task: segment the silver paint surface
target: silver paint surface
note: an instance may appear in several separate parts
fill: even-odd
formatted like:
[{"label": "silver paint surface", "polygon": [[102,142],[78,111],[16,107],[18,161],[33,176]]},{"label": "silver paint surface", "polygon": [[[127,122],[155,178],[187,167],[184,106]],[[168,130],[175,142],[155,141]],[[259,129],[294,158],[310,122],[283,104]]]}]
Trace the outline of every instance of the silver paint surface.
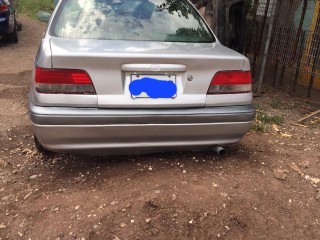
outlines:
[{"label": "silver paint surface", "polygon": [[[35,66],[46,68],[79,69],[87,71],[93,82],[97,95],[42,94],[35,91],[32,84],[30,95],[30,113],[33,130],[42,145],[52,151],[97,154],[112,154],[139,153],[207,147],[217,144],[231,144],[239,141],[249,129],[255,114],[252,104],[252,93],[234,94],[207,95],[209,85],[214,75],[219,71],[230,70],[250,71],[250,61],[242,55],[221,45],[218,41],[214,43],[187,43],[165,42],[67,39],[52,37],[47,31],[44,35],[35,60]],[[178,89],[177,96],[173,99],[132,98],[128,89],[132,74],[155,74],[175,74]],[[188,76],[192,76],[192,81],[188,80]]]}]

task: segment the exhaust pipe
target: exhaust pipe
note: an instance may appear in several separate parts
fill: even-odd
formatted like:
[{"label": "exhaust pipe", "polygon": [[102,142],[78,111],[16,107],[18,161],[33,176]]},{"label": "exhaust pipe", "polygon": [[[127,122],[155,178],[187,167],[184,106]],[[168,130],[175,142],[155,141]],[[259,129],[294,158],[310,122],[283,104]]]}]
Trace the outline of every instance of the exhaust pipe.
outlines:
[{"label": "exhaust pipe", "polygon": [[225,155],[225,149],[222,147],[218,145],[214,145],[216,146],[213,146],[212,150],[219,155]]}]

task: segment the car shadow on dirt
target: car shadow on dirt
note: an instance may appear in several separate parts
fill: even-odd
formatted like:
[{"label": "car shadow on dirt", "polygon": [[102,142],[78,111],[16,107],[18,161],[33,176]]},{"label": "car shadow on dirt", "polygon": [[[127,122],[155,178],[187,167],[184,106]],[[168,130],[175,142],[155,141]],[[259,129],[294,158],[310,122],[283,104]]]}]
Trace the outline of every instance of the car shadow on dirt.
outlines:
[{"label": "car shadow on dirt", "polygon": [[[186,152],[174,152],[158,153],[142,155],[131,155],[109,156],[102,157],[81,155],[65,154],[59,154],[39,155],[36,163],[44,166],[43,171],[50,171],[55,172],[51,175],[51,182],[54,179],[60,179],[62,182],[65,179],[77,179],[79,176],[89,172],[88,176],[95,176],[95,182],[108,176],[113,177],[120,175],[126,178],[131,178],[132,176],[166,170],[176,172],[198,174],[200,175],[204,172],[220,173],[221,169],[228,168],[234,165],[252,163],[251,167],[259,169],[259,163],[255,164],[251,159],[250,152],[255,149],[247,149],[246,145],[239,144],[226,147],[227,153],[223,156],[218,155],[212,151]],[[90,182],[90,177],[86,181]],[[36,170],[32,172],[36,174]],[[166,181],[166,178],[161,181]],[[41,175],[47,175],[45,173]]]}]

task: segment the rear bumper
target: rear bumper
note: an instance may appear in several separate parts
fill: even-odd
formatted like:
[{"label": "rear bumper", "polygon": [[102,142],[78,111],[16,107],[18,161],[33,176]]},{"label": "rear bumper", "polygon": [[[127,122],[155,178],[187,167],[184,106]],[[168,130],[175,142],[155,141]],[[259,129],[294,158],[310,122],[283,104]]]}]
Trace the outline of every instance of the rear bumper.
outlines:
[{"label": "rear bumper", "polygon": [[77,108],[53,107],[43,107],[35,106],[30,101],[30,114],[33,130],[39,141],[44,147],[50,150],[58,152],[69,152],[95,154],[116,154],[139,153],[154,152],[168,150],[196,149],[210,146],[218,144],[231,144],[239,141],[249,129],[255,114],[255,111],[252,105],[242,106],[203,108],[181,109],[119,109],[115,110],[111,109]]}]

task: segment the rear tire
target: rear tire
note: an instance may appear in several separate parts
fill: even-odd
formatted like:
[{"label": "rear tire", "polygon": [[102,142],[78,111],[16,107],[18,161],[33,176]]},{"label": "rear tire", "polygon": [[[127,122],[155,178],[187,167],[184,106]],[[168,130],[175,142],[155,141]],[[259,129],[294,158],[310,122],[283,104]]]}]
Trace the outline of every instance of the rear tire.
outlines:
[{"label": "rear tire", "polygon": [[36,148],[38,151],[40,153],[45,156],[50,156],[54,155],[54,152],[51,151],[47,149],[43,146],[41,144],[38,140],[36,136],[34,134],[34,140]]},{"label": "rear tire", "polygon": [[18,33],[20,31],[22,31],[22,23],[18,22],[17,23],[17,29]]},{"label": "rear tire", "polygon": [[18,29],[17,24],[16,17],[14,14],[14,25],[13,27],[14,29],[12,33],[7,34],[6,39],[7,42],[14,43],[18,43],[18,31],[17,27]]},{"label": "rear tire", "polygon": [[18,36],[16,28],[12,33],[8,34],[7,35],[7,42],[14,43],[18,43]]}]

